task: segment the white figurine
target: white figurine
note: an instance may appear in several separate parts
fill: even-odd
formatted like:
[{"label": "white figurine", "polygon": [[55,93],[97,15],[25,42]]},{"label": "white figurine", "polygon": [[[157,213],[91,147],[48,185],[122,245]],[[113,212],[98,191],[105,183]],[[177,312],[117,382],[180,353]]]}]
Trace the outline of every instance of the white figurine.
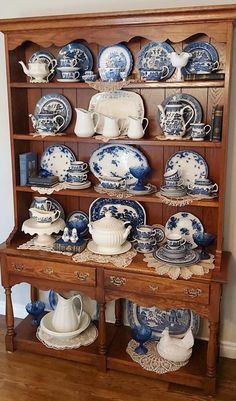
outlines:
[{"label": "white figurine", "polygon": [[157,345],[157,350],[160,356],[167,360],[175,362],[183,362],[189,359],[192,353],[192,348],[194,344],[194,338],[190,327],[182,339],[170,337],[168,327],[162,333],[161,339]]},{"label": "white figurine", "polygon": [[78,241],[78,237],[76,228],[73,228],[72,231],[70,238],[70,240],[72,243],[76,243]]},{"label": "white figurine", "polygon": [[70,238],[69,235],[69,231],[68,227],[65,227],[63,233],[62,238],[64,242],[69,242]]}]

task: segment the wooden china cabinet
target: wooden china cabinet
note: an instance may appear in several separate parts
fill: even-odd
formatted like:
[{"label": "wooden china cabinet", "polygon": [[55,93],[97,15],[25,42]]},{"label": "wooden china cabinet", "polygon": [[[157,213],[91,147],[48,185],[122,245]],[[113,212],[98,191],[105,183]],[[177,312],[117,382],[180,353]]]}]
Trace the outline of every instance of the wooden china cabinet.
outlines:
[{"label": "wooden china cabinet", "polygon": [[[228,130],[230,74],[233,25],[236,14],[236,5],[202,7],[159,10],[28,18],[0,21],[0,28],[5,37],[9,103],[10,133],[12,154],[15,228],[1,251],[2,284],[6,294],[6,350],[11,351],[19,349],[59,357],[93,365],[101,369],[115,369],[204,389],[208,393],[215,391],[218,344],[219,314],[222,284],[226,283],[229,255],[222,251],[226,154]],[[79,138],[74,134],[75,112],[66,131],[62,136],[41,138],[30,135],[32,128],[28,115],[34,111],[35,104],[44,94],[57,93],[64,94],[73,107],[88,108],[89,100],[97,92],[85,83],[61,83],[55,77],[47,84],[30,83],[18,62],[22,59],[26,64],[34,51],[47,48],[56,58],[62,46],[76,40],[85,44],[93,54],[95,71],[97,55],[101,47],[121,42],[125,43],[132,53],[134,60],[132,73],[135,79],[125,89],[140,94],[144,102],[146,116],[149,120],[148,130],[141,140],[123,139],[122,143],[136,146],[146,155],[153,170],[151,182],[159,188],[162,182],[165,163],[172,154],[181,149],[195,150],[208,162],[210,178],[219,185],[219,199],[194,201],[191,205],[181,208],[164,205],[155,195],[138,196],[131,198],[141,202],[146,211],[148,223],[165,223],[170,216],[178,211],[184,210],[193,213],[201,220],[206,231],[217,235],[215,251],[216,269],[203,276],[194,276],[189,280],[172,280],[168,277],[156,275],[143,261],[140,253],[126,269],[120,270],[111,265],[89,263],[77,264],[68,256],[39,251],[16,249],[28,238],[21,231],[22,224],[28,217],[28,210],[35,194],[29,186],[19,186],[19,154],[31,151],[37,152],[39,161],[42,153],[50,144],[66,144],[74,153],[78,160],[88,161],[91,155],[103,143],[92,138]],[[209,342],[195,341],[193,354],[188,364],[176,372],[159,375],[146,371],[132,361],[126,352],[126,347],[130,338],[130,328],[122,325],[122,299],[127,299],[148,307],[155,305],[162,309],[179,308],[190,308],[209,322]],[[99,337],[92,345],[75,350],[57,351],[47,348],[37,340],[29,318],[24,319],[15,329],[11,293],[12,286],[23,282],[30,283],[33,300],[36,296],[36,289],[77,290],[96,300],[99,306]],[[170,79],[156,83],[141,82],[136,64],[138,51],[149,41],[168,41],[179,53],[188,42],[205,41],[212,43],[218,51],[222,69],[225,74],[225,80],[176,82],[174,74]],[[218,103],[224,106],[222,138],[221,142],[203,142],[158,140],[154,137],[161,132],[156,119],[157,106],[167,97],[180,92],[193,95],[201,104],[205,123],[211,123],[212,108]],[[76,210],[88,211],[90,203],[96,198],[103,196],[91,188],[83,190],[62,190],[51,195],[63,206],[66,214]],[[105,323],[105,303],[116,299],[115,324]],[[95,184],[95,179],[91,174],[90,179]]]}]

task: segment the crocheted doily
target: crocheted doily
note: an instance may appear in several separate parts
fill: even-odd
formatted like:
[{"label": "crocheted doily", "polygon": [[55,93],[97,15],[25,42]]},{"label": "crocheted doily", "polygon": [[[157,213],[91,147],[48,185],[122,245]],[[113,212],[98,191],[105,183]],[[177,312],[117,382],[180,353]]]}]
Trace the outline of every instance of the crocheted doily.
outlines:
[{"label": "crocheted doily", "polygon": [[56,186],[48,188],[44,187],[40,187],[34,186],[31,187],[32,190],[37,192],[41,194],[45,194],[49,195],[53,193],[53,192],[57,192],[68,188],[68,184],[65,182],[61,182],[63,183],[58,183]]},{"label": "crocheted doily", "polygon": [[193,195],[189,194],[181,197],[175,198],[169,198],[163,195],[159,192],[158,192],[154,195],[157,196],[161,201],[161,202],[170,206],[184,206],[188,205],[197,200],[209,200],[217,198],[214,196],[207,196],[207,197],[203,195]]},{"label": "crocheted doily", "polygon": [[148,350],[147,355],[139,355],[134,351],[138,344],[134,339],[129,341],[126,351],[129,355],[133,361],[137,362],[143,369],[161,374],[175,371],[186,365],[189,361],[181,362],[175,362],[169,361],[161,357],[158,353],[156,346],[158,342],[152,341],[146,341],[145,346]]},{"label": "crocheted doily", "polygon": [[166,262],[162,262],[155,259],[152,254],[145,254],[144,259],[143,259],[147,264],[148,267],[153,268],[158,275],[168,275],[171,279],[175,280],[179,278],[182,278],[186,280],[190,279],[194,275],[201,276],[205,274],[209,273],[209,271],[214,269],[215,265],[214,264],[214,256],[210,254],[210,259],[206,260],[201,260],[198,263],[188,267],[180,267],[175,265],[167,264]]},{"label": "crocheted doily", "polygon": [[110,263],[117,267],[118,268],[124,268],[128,266],[132,261],[133,259],[137,254],[137,252],[133,250],[130,250],[122,254],[109,256],[110,255],[101,255],[93,253],[88,249],[85,249],[82,253],[78,254],[75,254],[72,258],[73,261],[79,263],[85,262],[89,262],[93,261],[97,263],[101,263],[103,264]]},{"label": "crocheted doily", "polygon": [[108,82],[97,80],[95,81],[86,81],[87,84],[94,89],[100,92],[110,92],[122,89],[124,87],[128,86],[131,81],[132,80],[128,80],[120,81]]},{"label": "crocheted doily", "polygon": [[96,327],[92,322],[87,329],[83,332],[77,336],[69,339],[57,337],[45,333],[39,326],[36,333],[36,337],[48,348],[51,348],[57,350],[62,350],[69,349],[78,348],[82,346],[87,346],[93,343],[96,339],[98,335],[98,332]]},{"label": "crocheted doily", "polygon": [[116,139],[115,140],[119,139],[123,140],[121,139],[127,139],[127,135],[120,135],[117,137],[116,138],[104,136],[100,134],[98,134],[93,137],[97,140],[99,140],[106,143],[107,142],[111,141],[109,140],[113,140]]},{"label": "crocheted doily", "polygon": [[[32,239],[18,246],[17,249],[24,250],[34,250],[44,251],[48,252],[61,254],[69,256],[71,256],[74,254],[71,252],[67,252],[57,251],[53,249],[53,245],[51,246],[43,246],[35,245],[34,242],[34,238],[32,238]],[[59,239],[61,237],[59,236],[54,236],[55,240]]]}]

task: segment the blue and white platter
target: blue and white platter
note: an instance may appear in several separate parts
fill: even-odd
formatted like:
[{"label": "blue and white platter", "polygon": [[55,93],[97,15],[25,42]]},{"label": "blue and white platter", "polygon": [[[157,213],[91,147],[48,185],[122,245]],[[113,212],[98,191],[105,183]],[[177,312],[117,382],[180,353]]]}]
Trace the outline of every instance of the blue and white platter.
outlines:
[{"label": "blue and white platter", "polygon": [[161,310],[155,307],[148,308],[140,306],[135,303],[128,301],[127,307],[128,319],[129,325],[133,328],[138,327],[142,325],[146,325],[152,329],[152,340],[159,340],[162,332],[165,328],[169,328],[170,335],[181,339],[191,326],[194,337],[196,335],[199,329],[200,321],[200,317],[188,309],[174,309],[166,311]]},{"label": "blue and white platter", "polygon": [[201,222],[197,217],[192,214],[188,212],[178,212],[170,217],[167,221],[165,227],[165,234],[167,238],[171,234],[178,234],[182,236],[186,241],[186,245],[189,249],[193,249],[197,247],[197,245],[193,239],[193,235],[205,231]]},{"label": "blue and white platter", "polygon": [[77,63],[73,66],[79,68],[80,76],[84,75],[85,71],[92,70],[93,64],[93,57],[90,51],[86,46],[81,43],[77,42],[72,42],[63,47],[60,51],[58,57],[58,66],[60,69],[60,60],[64,58],[68,58],[72,60],[75,59]]},{"label": "blue and white platter", "polygon": [[[202,122],[202,120],[203,114],[201,105],[197,99],[193,96],[189,94],[183,93],[178,93],[174,95],[166,98],[161,104],[165,111],[167,105],[170,103],[176,102],[181,103],[183,107],[188,106],[193,110],[193,114],[191,118],[191,111],[188,109],[184,110],[183,117],[184,117],[184,121],[189,121],[186,127],[186,132],[188,133],[189,132],[191,128],[190,124],[193,123],[198,123]],[[159,122],[160,120],[160,114],[158,109],[157,116]]]},{"label": "blue and white platter", "polygon": [[166,251],[165,253],[164,247],[160,247],[160,248],[153,252],[153,257],[158,260],[167,263],[177,266],[186,267],[188,267],[196,263],[200,260],[200,256],[199,253],[191,249],[187,250],[184,257],[180,259],[181,258],[178,258],[168,257]]},{"label": "blue and white platter", "polygon": [[[50,209],[51,211],[55,211],[59,210],[60,212],[60,218],[64,220],[65,220],[65,213],[63,208],[60,203],[56,200],[50,197],[47,197],[48,201],[49,199],[51,203],[51,207]],[[35,199],[34,199],[31,204],[30,207],[31,208],[35,207],[35,203],[36,203]],[[32,216],[32,212],[29,212],[30,216],[31,218]]]},{"label": "blue and white platter", "polygon": [[162,70],[164,66],[169,68],[169,72],[165,79],[167,79],[171,77],[175,70],[175,67],[173,67],[169,57],[170,53],[175,51],[173,47],[166,42],[150,42],[141,48],[140,52],[138,54],[137,66],[139,70]]},{"label": "blue and white platter", "polygon": [[125,45],[121,44],[115,44],[117,45],[109,46],[102,48],[98,56],[98,68],[120,68],[120,71],[125,72],[126,72],[127,77],[129,75],[132,69],[133,63],[133,59],[132,55],[130,51]]},{"label": "blue and white platter", "polygon": [[144,167],[148,167],[148,162],[145,156],[139,150],[134,147],[129,145],[117,144],[109,144],[103,146],[95,151],[92,155],[89,161],[89,166],[91,171],[99,181],[103,177],[119,177],[126,180],[127,185],[135,184],[137,180],[130,172],[130,168],[139,166]]},{"label": "blue and white platter", "polygon": [[187,64],[182,70],[183,74],[194,74],[203,73],[202,68],[205,68],[204,72],[207,73],[212,71],[207,69],[207,63],[219,63],[219,56],[217,51],[213,45],[207,42],[193,42],[185,46],[183,50],[185,52],[191,53],[192,55]]},{"label": "blue and white platter", "polygon": [[67,172],[71,165],[71,162],[76,160],[76,157],[70,149],[64,145],[52,145],[45,149],[44,153],[42,155],[40,164],[41,168],[47,171],[51,175],[59,177],[59,181],[62,182],[66,179]]},{"label": "blue and white platter", "polygon": [[146,213],[142,205],[138,202],[133,200],[104,198],[98,198],[91,203],[89,210],[89,220],[94,221],[98,220],[105,216],[105,212],[109,211],[113,214],[111,215],[123,221],[129,221],[132,227],[128,240],[132,239],[135,234],[137,226],[141,225],[146,224]]},{"label": "blue and white platter", "polygon": [[39,114],[46,113],[54,115],[60,115],[64,118],[64,122],[59,131],[62,132],[66,129],[70,122],[72,117],[72,109],[70,104],[66,97],[60,94],[56,93],[52,93],[50,94],[44,95],[44,96],[40,98],[35,107],[34,114],[35,116]]},{"label": "blue and white platter", "polygon": [[201,155],[194,151],[186,150],[181,150],[172,155],[168,160],[165,167],[165,172],[173,169],[177,169],[182,180],[184,186],[188,187],[189,184],[194,184],[195,180],[204,177],[208,178],[208,166],[205,160]]},{"label": "blue and white platter", "polygon": [[89,218],[87,214],[82,211],[75,211],[71,213],[70,213],[67,218],[66,221],[66,226],[70,229],[76,228],[77,230],[77,234],[82,237],[87,235],[89,230],[88,229]]},{"label": "blue and white platter", "polygon": [[55,70],[56,64],[55,66],[53,65],[57,63],[56,62],[55,58],[50,52],[42,50],[40,50],[32,54],[29,60],[29,63],[33,63],[37,61],[40,61],[49,65],[49,69],[51,72],[48,77],[49,82],[56,74],[56,68]]}]

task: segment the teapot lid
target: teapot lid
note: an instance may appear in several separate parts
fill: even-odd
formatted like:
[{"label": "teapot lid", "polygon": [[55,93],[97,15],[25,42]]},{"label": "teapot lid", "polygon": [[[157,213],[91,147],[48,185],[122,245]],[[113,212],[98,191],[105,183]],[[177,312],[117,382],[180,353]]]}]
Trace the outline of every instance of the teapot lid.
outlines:
[{"label": "teapot lid", "polygon": [[109,211],[108,210],[105,214],[105,216],[98,220],[92,223],[94,227],[99,229],[112,231],[115,230],[119,230],[124,228],[124,221],[122,221],[112,216],[112,213]]}]

